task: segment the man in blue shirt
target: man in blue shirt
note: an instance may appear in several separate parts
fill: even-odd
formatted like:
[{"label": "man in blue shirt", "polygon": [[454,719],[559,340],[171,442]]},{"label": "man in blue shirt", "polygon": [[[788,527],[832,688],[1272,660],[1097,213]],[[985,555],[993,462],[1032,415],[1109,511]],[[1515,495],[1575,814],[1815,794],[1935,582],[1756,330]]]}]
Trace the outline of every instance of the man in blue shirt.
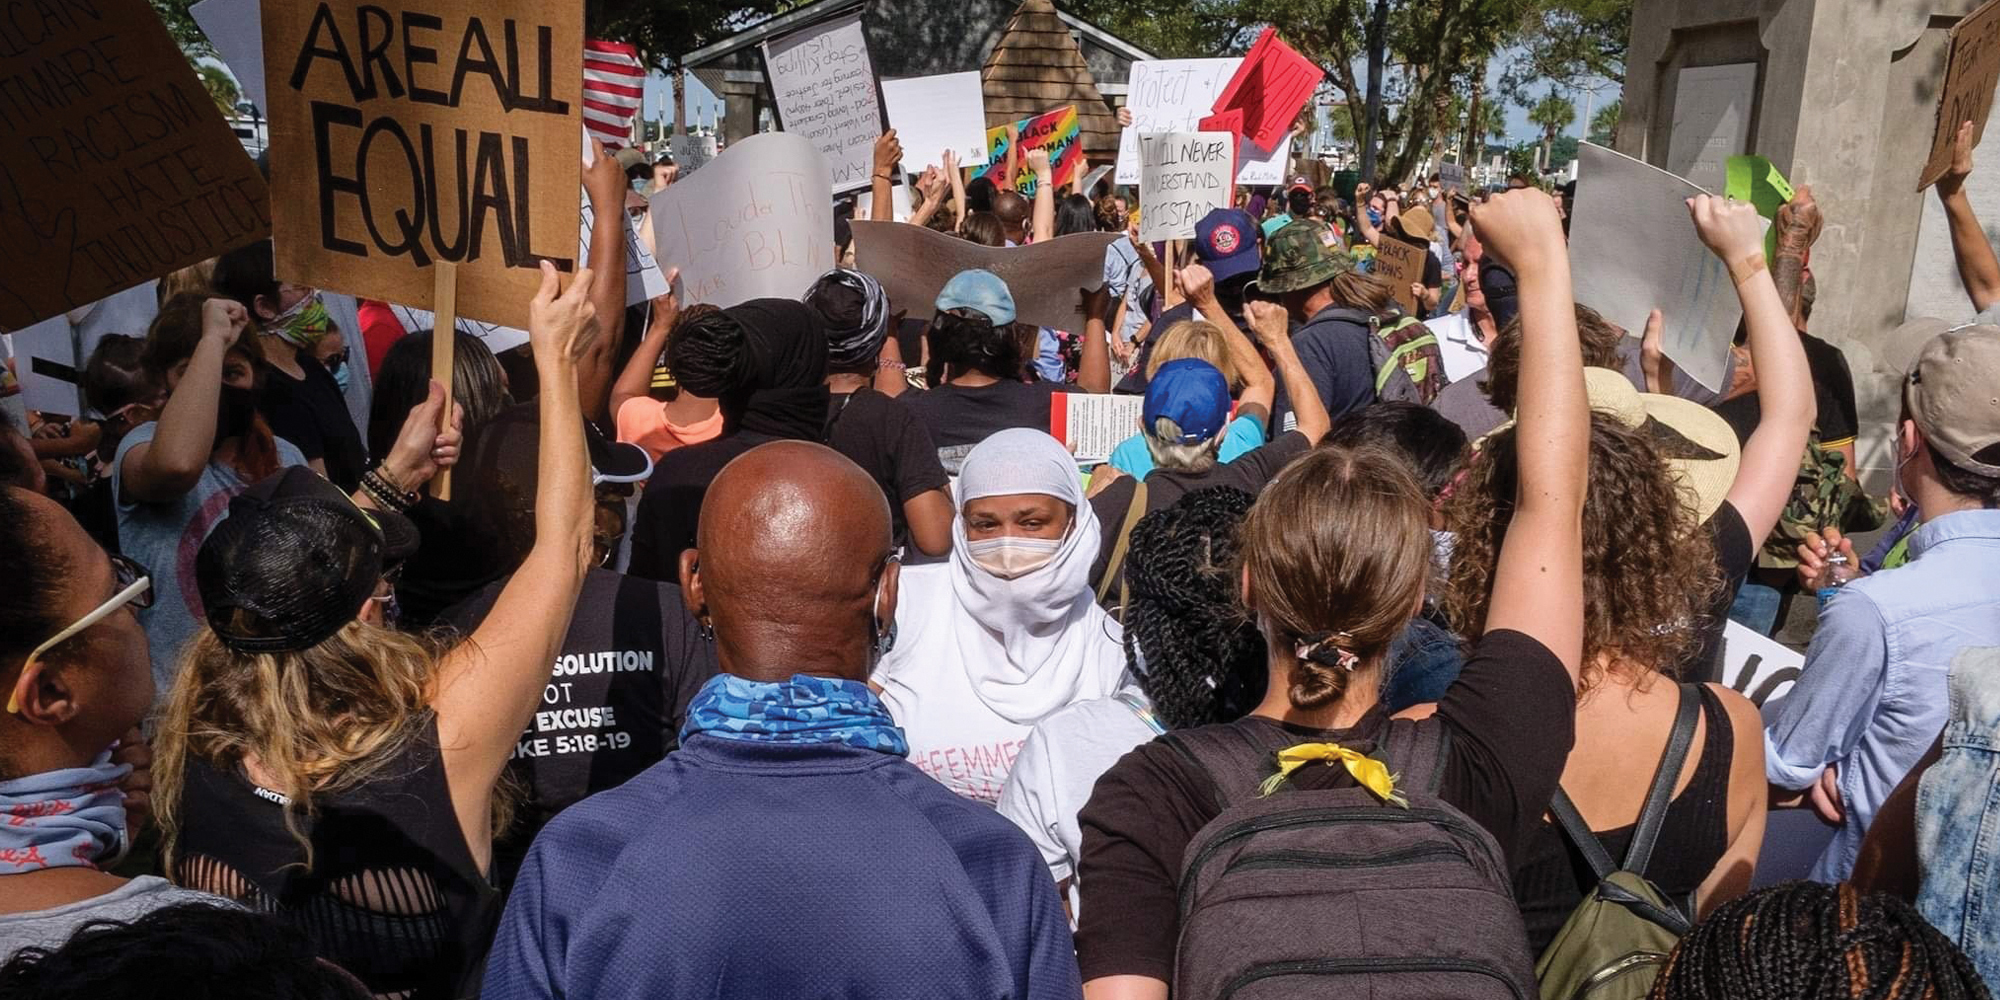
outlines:
[{"label": "man in blue shirt", "polygon": [[2000,396],[2000,327],[1977,326],[1944,333],[1923,346],[1904,383],[1904,411],[1896,441],[1897,476],[1903,493],[1915,503],[1925,524],[1910,538],[1910,563],[1857,580],[1840,589],[1824,609],[1797,687],[1767,709],[1766,770],[1780,804],[1806,802],[1840,830],[1809,874],[1815,881],[1840,881],[1851,873],[1863,835],[1888,795],[1937,738],[1945,722],[1949,664],[1966,647],[2000,646]]},{"label": "man in blue shirt", "polygon": [[816,444],[787,441],[762,445],[725,466],[703,500],[697,549],[682,553],[680,572],[686,604],[713,635],[721,671],[689,704],[680,750],[619,788],[593,796],[556,817],[536,839],[506,908],[486,972],[483,995],[493,999],[576,997],[610,1000],[681,997],[1078,997],[1081,989],[1066,919],[1039,853],[1023,833],[991,809],[958,797],[906,761],[904,736],[864,681],[880,653],[892,643],[898,580],[886,503],[875,481],[843,456]]}]

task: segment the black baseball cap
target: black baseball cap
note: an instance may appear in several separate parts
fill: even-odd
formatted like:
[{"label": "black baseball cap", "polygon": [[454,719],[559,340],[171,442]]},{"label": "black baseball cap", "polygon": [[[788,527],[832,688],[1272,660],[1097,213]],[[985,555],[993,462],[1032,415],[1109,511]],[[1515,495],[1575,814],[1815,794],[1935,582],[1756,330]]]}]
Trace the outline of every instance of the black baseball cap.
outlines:
[{"label": "black baseball cap", "polygon": [[413,553],[420,542],[416,526],[407,518],[391,511],[360,509],[344,492],[308,468],[294,465],[261,480],[230,500],[228,514],[201,545],[196,558],[196,583],[207,623],[226,647],[243,653],[286,652],[308,649],[333,636],[356,616],[385,571]]}]

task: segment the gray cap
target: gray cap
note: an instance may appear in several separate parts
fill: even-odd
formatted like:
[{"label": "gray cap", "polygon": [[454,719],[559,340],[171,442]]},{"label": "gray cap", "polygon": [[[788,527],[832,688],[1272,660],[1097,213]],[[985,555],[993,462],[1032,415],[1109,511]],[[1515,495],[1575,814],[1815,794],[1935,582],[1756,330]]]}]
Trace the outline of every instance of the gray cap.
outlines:
[{"label": "gray cap", "polygon": [[1987,476],[2000,476],[2000,326],[1978,325],[1952,330],[1934,337],[1922,348],[1906,376],[1904,396],[1910,415],[1927,440],[1955,467]]}]

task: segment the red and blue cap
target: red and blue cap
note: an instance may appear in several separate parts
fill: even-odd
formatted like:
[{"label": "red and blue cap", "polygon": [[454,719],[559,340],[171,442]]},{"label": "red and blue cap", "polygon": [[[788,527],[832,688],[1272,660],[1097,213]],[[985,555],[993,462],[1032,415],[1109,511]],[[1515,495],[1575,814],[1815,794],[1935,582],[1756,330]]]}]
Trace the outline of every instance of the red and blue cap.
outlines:
[{"label": "red and blue cap", "polygon": [[1262,266],[1256,236],[1258,229],[1257,223],[1247,212],[1233,208],[1219,208],[1212,211],[1196,224],[1195,253],[1200,262],[1209,269],[1218,283],[1242,274],[1255,272]]}]

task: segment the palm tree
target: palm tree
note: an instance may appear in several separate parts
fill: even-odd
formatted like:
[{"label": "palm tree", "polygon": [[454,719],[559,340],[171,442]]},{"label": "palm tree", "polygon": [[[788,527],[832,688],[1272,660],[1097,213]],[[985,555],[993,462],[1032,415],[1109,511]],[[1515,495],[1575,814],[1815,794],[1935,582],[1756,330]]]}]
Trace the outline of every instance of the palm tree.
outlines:
[{"label": "palm tree", "polygon": [[1576,120],[1577,110],[1573,102],[1559,95],[1551,88],[1542,99],[1528,109],[1528,121],[1543,128],[1543,136],[1540,149],[1540,162],[1544,165],[1548,164],[1550,148],[1556,137]]},{"label": "palm tree", "polygon": [[1610,146],[1615,136],[1616,129],[1622,116],[1622,100],[1614,100],[1594,112],[1590,126],[1590,141],[1599,145]]},{"label": "palm tree", "polygon": [[199,65],[196,70],[204,87],[226,120],[237,116],[237,104],[241,96],[238,86],[229,73],[220,66],[211,63]]}]

